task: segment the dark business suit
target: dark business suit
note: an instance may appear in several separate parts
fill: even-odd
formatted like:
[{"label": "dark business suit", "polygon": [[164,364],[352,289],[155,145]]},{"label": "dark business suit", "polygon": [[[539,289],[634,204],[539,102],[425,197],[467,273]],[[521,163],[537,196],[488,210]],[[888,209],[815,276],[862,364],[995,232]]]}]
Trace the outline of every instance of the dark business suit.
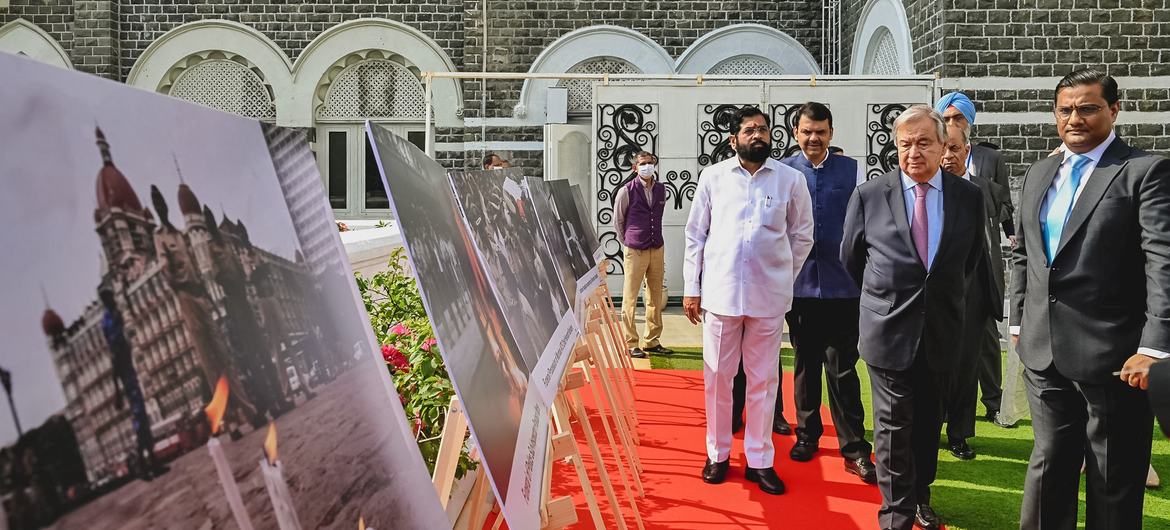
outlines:
[{"label": "dark business suit", "polygon": [[1018,351],[1025,366],[1035,441],[1024,490],[1021,524],[1024,528],[1072,528],[1076,526],[1078,471],[1083,457],[1086,462],[1087,488],[1087,528],[1140,528],[1145,478],[1150,458],[1152,419],[1147,396],[1111,375],[1142,347],[1170,353],[1170,160],[1131,148],[1119,137],[1108,146],[1094,170],[1083,177],[1080,195],[1074,202],[1049,267],[1039,213],[1064,156],[1053,156],[1033,164],[1025,175],[1017,222],[1019,243],[1013,251],[1010,324],[1020,327]]},{"label": "dark business suit", "polygon": [[999,407],[999,385],[1000,363],[999,334],[996,322],[1003,319],[1004,284],[999,232],[999,220],[1002,213],[1002,188],[992,180],[974,174],[969,181],[979,186],[985,208],[984,251],[976,272],[972,277],[965,298],[964,322],[960,344],[959,356],[948,393],[946,407],[947,437],[950,442],[957,443],[974,436],[978,384],[983,382],[986,358],[991,351],[994,356],[995,392],[993,406],[989,403],[988,388],[984,388],[983,396],[984,404],[996,412]]},{"label": "dark business suit", "polygon": [[928,504],[937,466],[942,392],[956,361],[963,320],[963,299],[970,279],[983,255],[983,199],[978,186],[943,171],[942,176],[943,225],[936,253],[929,271],[923,266],[912,239],[899,170],[895,170],[856,188],[848,206],[841,251],[842,262],[860,287],[859,351],[871,374],[878,486],[884,500],[878,518],[882,528],[909,529],[913,524],[917,504]]},{"label": "dark business suit", "polygon": [[[1013,220],[1015,210],[1011,199],[1009,175],[1001,153],[997,149],[981,145],[974,145],[971,152],[974,179],[981,179],[989,184],[984,193],[986,207],[988,211],[988,223],[985,228],[988,235],[988,247],[991,269],[1000,294],[994,312],[1003,317],[1003,294],[1006,289],[1004,259],[1000,229],[1008,236],[1016,235]],[[980,346],[977,363],[978,385],[981,391],[981,401],[988,412],[999,412],[1002,393],[1002,361],[999,328],[992,322],[978,339]]]}]

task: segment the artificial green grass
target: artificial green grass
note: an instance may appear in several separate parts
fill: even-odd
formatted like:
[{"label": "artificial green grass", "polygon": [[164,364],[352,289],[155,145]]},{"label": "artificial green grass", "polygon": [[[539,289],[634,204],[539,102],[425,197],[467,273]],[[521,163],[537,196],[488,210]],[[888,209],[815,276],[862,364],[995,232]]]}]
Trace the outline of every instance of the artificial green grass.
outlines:
[{"label": "artificial green grass", "polygon": [[[1019,510],[1022,500],[1024,476],[1032,446],[1033,432],[1029,421],[1022,421],[1016,429],[1004,429],[981,419],[984,412],[980,404],[975,438],[968,440],[979,456],[973,461],[961,461],[941,449],[937,478],[932,487],[932,505],[944,519],[950,530],[1010,529],[1019,527]],[[1144,529],[1170,529],[1170,441],[1161,436],[1159,428],[1155,427],[1152,461],[1166,485],[1161,488],[1146,491],[1144,510]],[[675,348],[676,353],[670,356],[651,356],[651,366],[656,369],[702,370],[701,348]],[[860,361],[858,367],[862,385],[862,399],[866,408],[868,437],[872,441],[871,397],[867,370]],[[793,368],[793,350],[786,348],[781,352],[783,365],[788,372]],[[1080,498],[1081,508],[1079,528],[1084,528],[1084,483],[1082,479]],[[788,455],[778,454],[777,459],[785,459]],[[792,389],[785,387],[782,391],[791,393]],[[789,410],[789,421],[795,420]]]}]

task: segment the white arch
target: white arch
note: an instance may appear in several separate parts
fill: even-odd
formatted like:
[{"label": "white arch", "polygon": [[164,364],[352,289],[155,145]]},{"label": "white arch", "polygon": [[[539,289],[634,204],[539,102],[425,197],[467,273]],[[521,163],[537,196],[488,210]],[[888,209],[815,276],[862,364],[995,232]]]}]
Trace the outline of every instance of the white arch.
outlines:
[{"label": "white arch", "polygon": [[[608,25],[595,25],[578,29],[561,36],[538,55],[529,69],[529,73],[563,73],[582,61],[595,57],[605,56],[619,58],[628,62],[645,74],[674,74],[674,62],[668,53],[658,44],[644,35],[631,29]],[[548,88],[557,84],[556,80],[530,79],[525,81],[514,113],[515,117],[529,123],[543,124],[546,116],[546,96]]]},{"label": "white arch", "polygon": [[16,54],[21,54],[41,62],[72,70],[73,66],[68,54],[54,38],[38,26],[26,20],[18,18],[0,27],[0,51]]},{"label": "white arch", "polygon": [[854,75],[864,74],[865,60],[870,56],[870,45],[876,43],[874,38],[883,28],[888,31],[893,38],[897,48],[901,74],[909,75],[915,73],[912,40],[906,12],[901,0],[869,0],[861,12],[853,41],[850,65],[850,73]]},{"label": "white arch", "polygon": [[[299,56],[292,69],[294,89],[288,125],[300,127],[312,127],[314,95],[319,83],[334,64],[356,52],[367,50],[382,50],[405,57],[421,71],[449,72],[457,69],[441,46],[421,32],[405,24],[385,19],[364,18],[349,21],[333,26],[316,37]],[[453,79],[434,79],[432,101],[435,125],[439,127],[457,127],[463,124],[459,114],[462,104],[462,92],[459,83]]]},{"label": "white arch", "polygon": [[751,23],[728,26],[711,31],[691,44],[678,58],[676,71],[681,74],[706,74],[717,65],[727,59],[740,56],[756,56],[776,64],[786,74],[819,74],[822,70],[817,62],[804,46],[784,32],[772,27]]},{"label": "white arch", "polygon": [[136,61],[127,78],[126,84],[152,91],[158,91],[166,80],[167,74],[182,60],[194,54],[211,50],[227,52],[244,57],[259,69],[265,82],[272,88],[277,114],[277,125],[288,125],[292,90],[291,62],[282,50],[270,39],[252,27],[236,22],[225,20],[205,20],[182,25],[168,32],[150,44]]}]

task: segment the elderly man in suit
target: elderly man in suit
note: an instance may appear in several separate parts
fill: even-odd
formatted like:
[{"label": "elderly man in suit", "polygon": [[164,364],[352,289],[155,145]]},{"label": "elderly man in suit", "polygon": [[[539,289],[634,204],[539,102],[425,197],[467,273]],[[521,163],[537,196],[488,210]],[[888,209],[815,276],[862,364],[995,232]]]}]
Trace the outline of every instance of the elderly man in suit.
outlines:
[{"label": "elderly man in suit", "polygon": [[941,522],[930,505],[930,486],[936,475],[944,387],[957,360],[967,286],[983,256],[984,206],[979,187],[939,168],[947,135],[941,116],[927,106],[915,105],[904,111],[893,123],[899,168],[859,186],[852,195],[846,214],[840,259],[860,288],[859,351],[870,372],[878,484],[883,501],[877,517],[882,529],[938,528]]},{"label": "elderly man in suit", "polygon": [[1024,489],[1021,528],[1057,529],[1074,528],[1077,524],[1079,469],[1083,459],[1086,473],[1086,527],[1091,528],[1141,528],[1144,484],[1150,460],[1152,417],[1145,390],[1150,365],[1170,351],[1170,163],[1165,158],[1134,149],[1114,133],[1114,124],[1120,109],[1116,80],[1095,70],[1077,70],[1060,79],[1055,90],[1055,119],[1063,153],[1034,163],[1025,174],[1017,222],[1019,243],[1013,250],[1010,328],[1024,365],[1035,438]]},{"label": "elderly man in suit", "polygon": [[997,369],[1000,361],[997,321],[1002,320],[1004,293],[1002,281],[1002,264],[999,246],[999,221],[1002,204],[997,198],[1007,194],[993,180],[972,174],[966,165],[971,149],[966,128],[956,125],[948,125],[942,167],[945,171],[960,176],[980,187],[985,206],[984,255],[975,274],[971,279],[965,299],[964,325],[959,350],[960,354],[946,398],[946,431],[950,453],[960,460],[972,460],[976,455],[967,440],[975,435],[975,420],[979,374],[978,366],[988,349],[994,349]]},{"label": "elderly man in suit", "polygon": [[[965,163],[969,175],[991,183],[992,194],[988,206],[989,215],[993,214],[987,227],[991,269],[1001,294],[1006,288],[1004,260],[999,233],[1000,227],[1013,245],[1016,240],[1013,218],[1014,210],[1011,198],[1009,177],[1006,165],[998,149],[987,145],[970,143],[971,129],[975,122],[976,114],[974,103],[962,92],[951,92],[940,98],[934,107],[943,117],[948,127],[954,126],[963,129],[968,140],[969,150]],[[978,361],[977,365],[978,385],[987,420],[1006,428],[1015,427],[1000,417],[1002,386],[1000,334],[998,326],[993,325],[987,328],[987,334],[973,338],[980,344],[977,350]],[[959,444],[951,449],[957,458],[974,457],[974,452],[964,444]],[[964,416],[963,424],[971,423],[973,433],[973,419],[968,421]],[[1003,301],[1000,299],[998,312],[1002,312]]]}]

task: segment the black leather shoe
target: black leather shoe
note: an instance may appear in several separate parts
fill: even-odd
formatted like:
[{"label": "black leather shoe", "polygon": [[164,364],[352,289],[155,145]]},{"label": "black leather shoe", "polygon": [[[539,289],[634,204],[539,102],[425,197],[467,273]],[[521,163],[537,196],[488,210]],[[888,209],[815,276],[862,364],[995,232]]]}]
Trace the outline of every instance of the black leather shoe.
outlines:
[{"label": "black leather shoe", "polygon": [[871,484],[876,484],[876,469],[874,465],[870,460],[868,456],[850,459],[846,457],[844,465],[846,471],[859,477],[864,483]]},{"label": "black leather shoe", "polygon": [[722,462],[713,462],[708,458],[702,471],[702,477],[705,482],[711,484],[718,484],[724,482],[729,466],[729,459]]},{"label": "black leather shoe", "polygon": [[810,461],[815,453],[819,450],[818,444],[814,441],[803,438],[799,438],[790,451],[790,456],[794,461],[803,462]]},{"label": "black leather shoe", "polygon": [[661,345],[656,346],[651,348],[645,348],[644,351],[646,352],[663,355],[669,355],[674,353],[674,350],[665,347]]},{"label": "black leather shoe", "polygon": [[634,348],[630,350],[630,356],[633,358],[647,358],[646,352],[639,348]]},{"label": "black leather shoe", "polygon": [[791,435],[792,431],[791,426],[783,416],[779,414],[777,414],[774,419],[773,432],[782,435]]},{"label": "black leather shoe", "polygon": [[925,530],[935,530],[941,528],[941,520],[938,516],[928,504],[918,504],[915,517],[915,527]]},{"label": "black leather shoe", "polygon": [[961,441],[949,443],[949,450],[952,455],[961,460],[973,460],[976,456],[976,452],[969,446],[965,440]]},{"label": "black leather shoe", "polygon": [[994,410],[988,409],[984,415],[984,419],[989,422],[995,422],[998,415],[998,411]]},{"label": "black leather shoe", "polygon": [[759,469],[748,467],[745,473],[745,478],[749,481],[759,484],[761,490],[768,494],[779,495],[785,493],[785,487],[783,482],[771,467]]},{"label": "black leather shoe", "polygon": [[732,433],[736,434],[742,431],[744,427],[744,421],[742,416],[737,416],[732,418]]}]

